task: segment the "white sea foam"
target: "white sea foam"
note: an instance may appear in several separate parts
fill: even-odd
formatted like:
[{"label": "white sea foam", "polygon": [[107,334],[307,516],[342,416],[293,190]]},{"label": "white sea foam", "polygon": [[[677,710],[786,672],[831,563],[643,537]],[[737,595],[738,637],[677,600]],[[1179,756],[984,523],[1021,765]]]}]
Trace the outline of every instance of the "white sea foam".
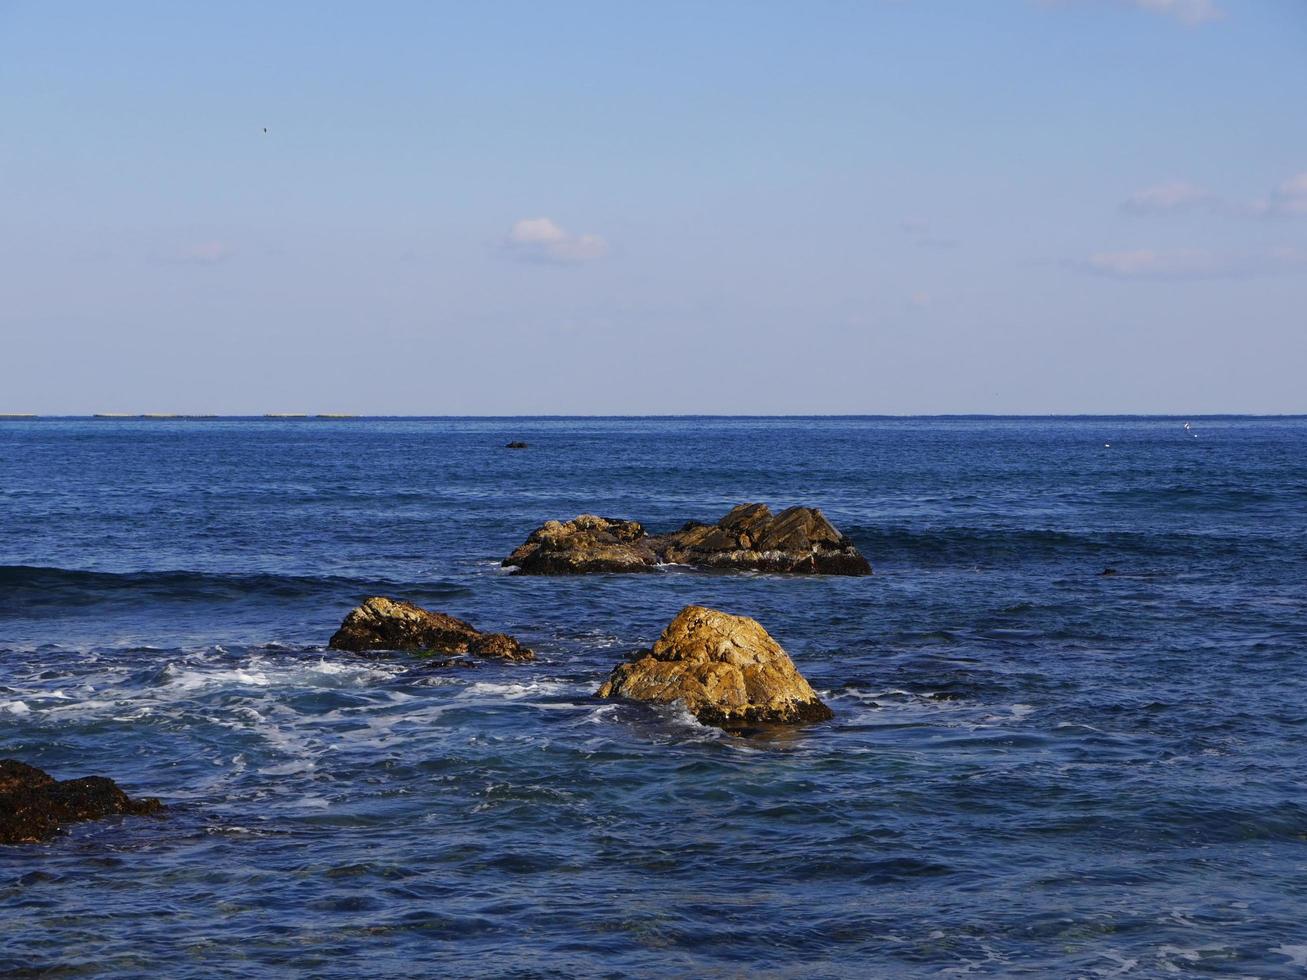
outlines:
[{"label": "white sea foam", "polygon": [[520,700],[530,696],[560,694],[576,689],[577,685],[568,684],[563,682],[544,680],[531,680],[531,681],[512,683],[476,682],[468,686],[462,694],[462,698],[490,697],[507,700]]},{"label": "white sea foam", "polygon": [[1125,975],[1134,972],[1139,964],[1138,959],[1123,956],[1115,951],[1104,950],[1100,955],[1110,960],[1116,965],[1093,968],[1090,972],[1095,976],[1108,977]]},{"label": "white sea foam", "polygon": [[1297,945],[1283,944],[1272,949],[1271,952],[1288,957],[1294,967],[1307,969],[1307,945]]},{"label": "white sea foam", "polygon": [[26,715],[32,713],[30,708],[24,701],[11,701],[0,706],[4,710],[15,715]]},{"label": "white sea foam", "polygon": [[1087,724],[1067,721],[1063,721],[1056,724],[1055,728],[1059,730],[1066,729],[1075,729],[1093,732],[1101,734],[1106,734],[1103,729]]},{"label": "white sea foam", "polygon": [[179,692],[191,692],[210,687],[247,687],[251,686],[266,687],[272,683],[262,672],[238,668],[222,670],[188,669],[169,664],[162,673],[169,681],[168,686]]},{"label": "white sea foam", "polygon": [[286,658],[269,659],[256,657],[246,665],[229,668],[217,668],[213,665],[189,663],[185,665],[169,664],[163,672],[174,692],[188,693],[209,688],[327,687],[362,686],[389,679],[404,668],[370,663],[330,661],[324,658],[316,662],[308,662]]},{"label": "white sea foam", "polygon": [[586,722],[592,724],[600,724],[612,721],[614,716],[618,712],[620,705],[613,703],[608,703],[593,708],[586,716]]}]

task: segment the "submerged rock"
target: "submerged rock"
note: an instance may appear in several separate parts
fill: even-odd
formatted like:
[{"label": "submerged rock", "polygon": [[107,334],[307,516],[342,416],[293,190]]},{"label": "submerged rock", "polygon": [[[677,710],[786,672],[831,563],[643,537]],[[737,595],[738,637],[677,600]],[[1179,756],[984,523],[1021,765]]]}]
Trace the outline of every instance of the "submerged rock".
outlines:
[{"label": "submerged rock", "polygon": [[545,575],[648,571],[659,564],[674,563],[706,568],[804,574],[871,575],[870,563],[816,508],[791,507],[774,516],[765,504],[741,504],[713,525],[691,522],[669,535],[648,535],[638,522],[583,515],[569,522],[549,521],[534,531],[526,541],[502,562],[506,566],[516,566],[516,574]]},{"label": "submerged rock", "polygon": [[442,613],[427,611],[411,603],[382,597],[371,597],[349,613],[329,642],[330,648],[356,652],[379,650],[416,651],[446,655],[469,654],[474,656],[519,661],[534,660],[534,653],[506,634],[480,632],[466,622]]},{"label": "submerged rock", "polygon": [[631,661],[618,665],[596,694],[600,698],[620,698],[662,704],[680,701],[702,723],[729,729],[761,724],[786,724],[822,721],[833,717],[833,712],[822,702],[782,648],[757,621],[690,604],[675,617],[649,651]]},{"label": "submerged rock", "polygon": [[523,441],[511,441],[506,444],[505,448],[512,449],[527,449],[529,444]]},{"label": "submerged rock", "polygon": [[112,780],[102,777],[87,777],[58,781],[42,770],[12,759],[1,759],[0,764],[0,844],[34,843],[50,839],[66,824],[99,819],[113,815],[145,815],[158,813],[166,809],[156,798],[130,799]]}]

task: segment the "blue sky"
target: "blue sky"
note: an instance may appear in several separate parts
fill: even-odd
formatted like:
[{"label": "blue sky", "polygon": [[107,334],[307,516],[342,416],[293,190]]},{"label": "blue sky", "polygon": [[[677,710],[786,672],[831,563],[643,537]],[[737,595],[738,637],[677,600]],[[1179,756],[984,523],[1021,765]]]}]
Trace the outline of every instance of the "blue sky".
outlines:
[{"label": "blue sky", "polygon": [[862,2],[221,4],[0,2],[0,411],[434,414],[1104,412],[1307,412],[1307,3],[1294,0],[867,0]]}]

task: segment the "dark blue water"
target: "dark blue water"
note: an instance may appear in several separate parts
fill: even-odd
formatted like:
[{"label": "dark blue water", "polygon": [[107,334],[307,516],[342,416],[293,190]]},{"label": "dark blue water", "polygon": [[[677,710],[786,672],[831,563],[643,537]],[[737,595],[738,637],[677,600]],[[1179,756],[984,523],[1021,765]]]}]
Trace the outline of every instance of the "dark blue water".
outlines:
[{"label": "dark blue water", "polygon": [[[924,976],[938,974],[1302,976],[1307,961],[1307,419],[1107,419],[1000,419],[139,421],[45,420],[0,423],[0,750],[64,777],[99,772],[171,804],[171,815],[80,825],[48,845],[0,849],[0,968],[176,977],[296,972],[327,977],[434,975]],[[667,529],[750,500],[820,505],[874,562],[872,579],[693,574],[553,579],[507,577],[497,562],[543,519],[593,511]],[[769,739],[742,739],[696,725],[684,712],[596,702],[589,697],[616,661],[649,641],[689,601],[757,617],[836,710],[834,722]],[[348,608],[373,592],[404,598],[516,635],[540,652],[539,662],[446,672],[400,657],[367,660],[323,648]]]}]

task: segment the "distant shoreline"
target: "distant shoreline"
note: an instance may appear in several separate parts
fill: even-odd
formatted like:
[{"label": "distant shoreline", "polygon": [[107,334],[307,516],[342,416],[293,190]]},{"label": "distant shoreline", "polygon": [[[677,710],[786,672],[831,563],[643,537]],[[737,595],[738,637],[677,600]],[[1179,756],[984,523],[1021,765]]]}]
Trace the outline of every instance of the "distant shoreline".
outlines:
[{"label": "distant shoreline", "polygon": [[164,413],[97,413],[88,415],[21,413],[0,413],[0,421],[169,421],[279,422],[292,421],[363,421],[367,422],[448,421],[608,421],[743,420],[769,421],[780,420],[865,420],[888,421],[927,420],[949,421],[1022,420],[1228,420],[1243,419],[1286,420],[1307,418],[1307,413],[1170,413],[1060,414],[895,414],[737,415],[718,414],[584,415],[374,415],[335,413],[266,413],[247,415]]}]

